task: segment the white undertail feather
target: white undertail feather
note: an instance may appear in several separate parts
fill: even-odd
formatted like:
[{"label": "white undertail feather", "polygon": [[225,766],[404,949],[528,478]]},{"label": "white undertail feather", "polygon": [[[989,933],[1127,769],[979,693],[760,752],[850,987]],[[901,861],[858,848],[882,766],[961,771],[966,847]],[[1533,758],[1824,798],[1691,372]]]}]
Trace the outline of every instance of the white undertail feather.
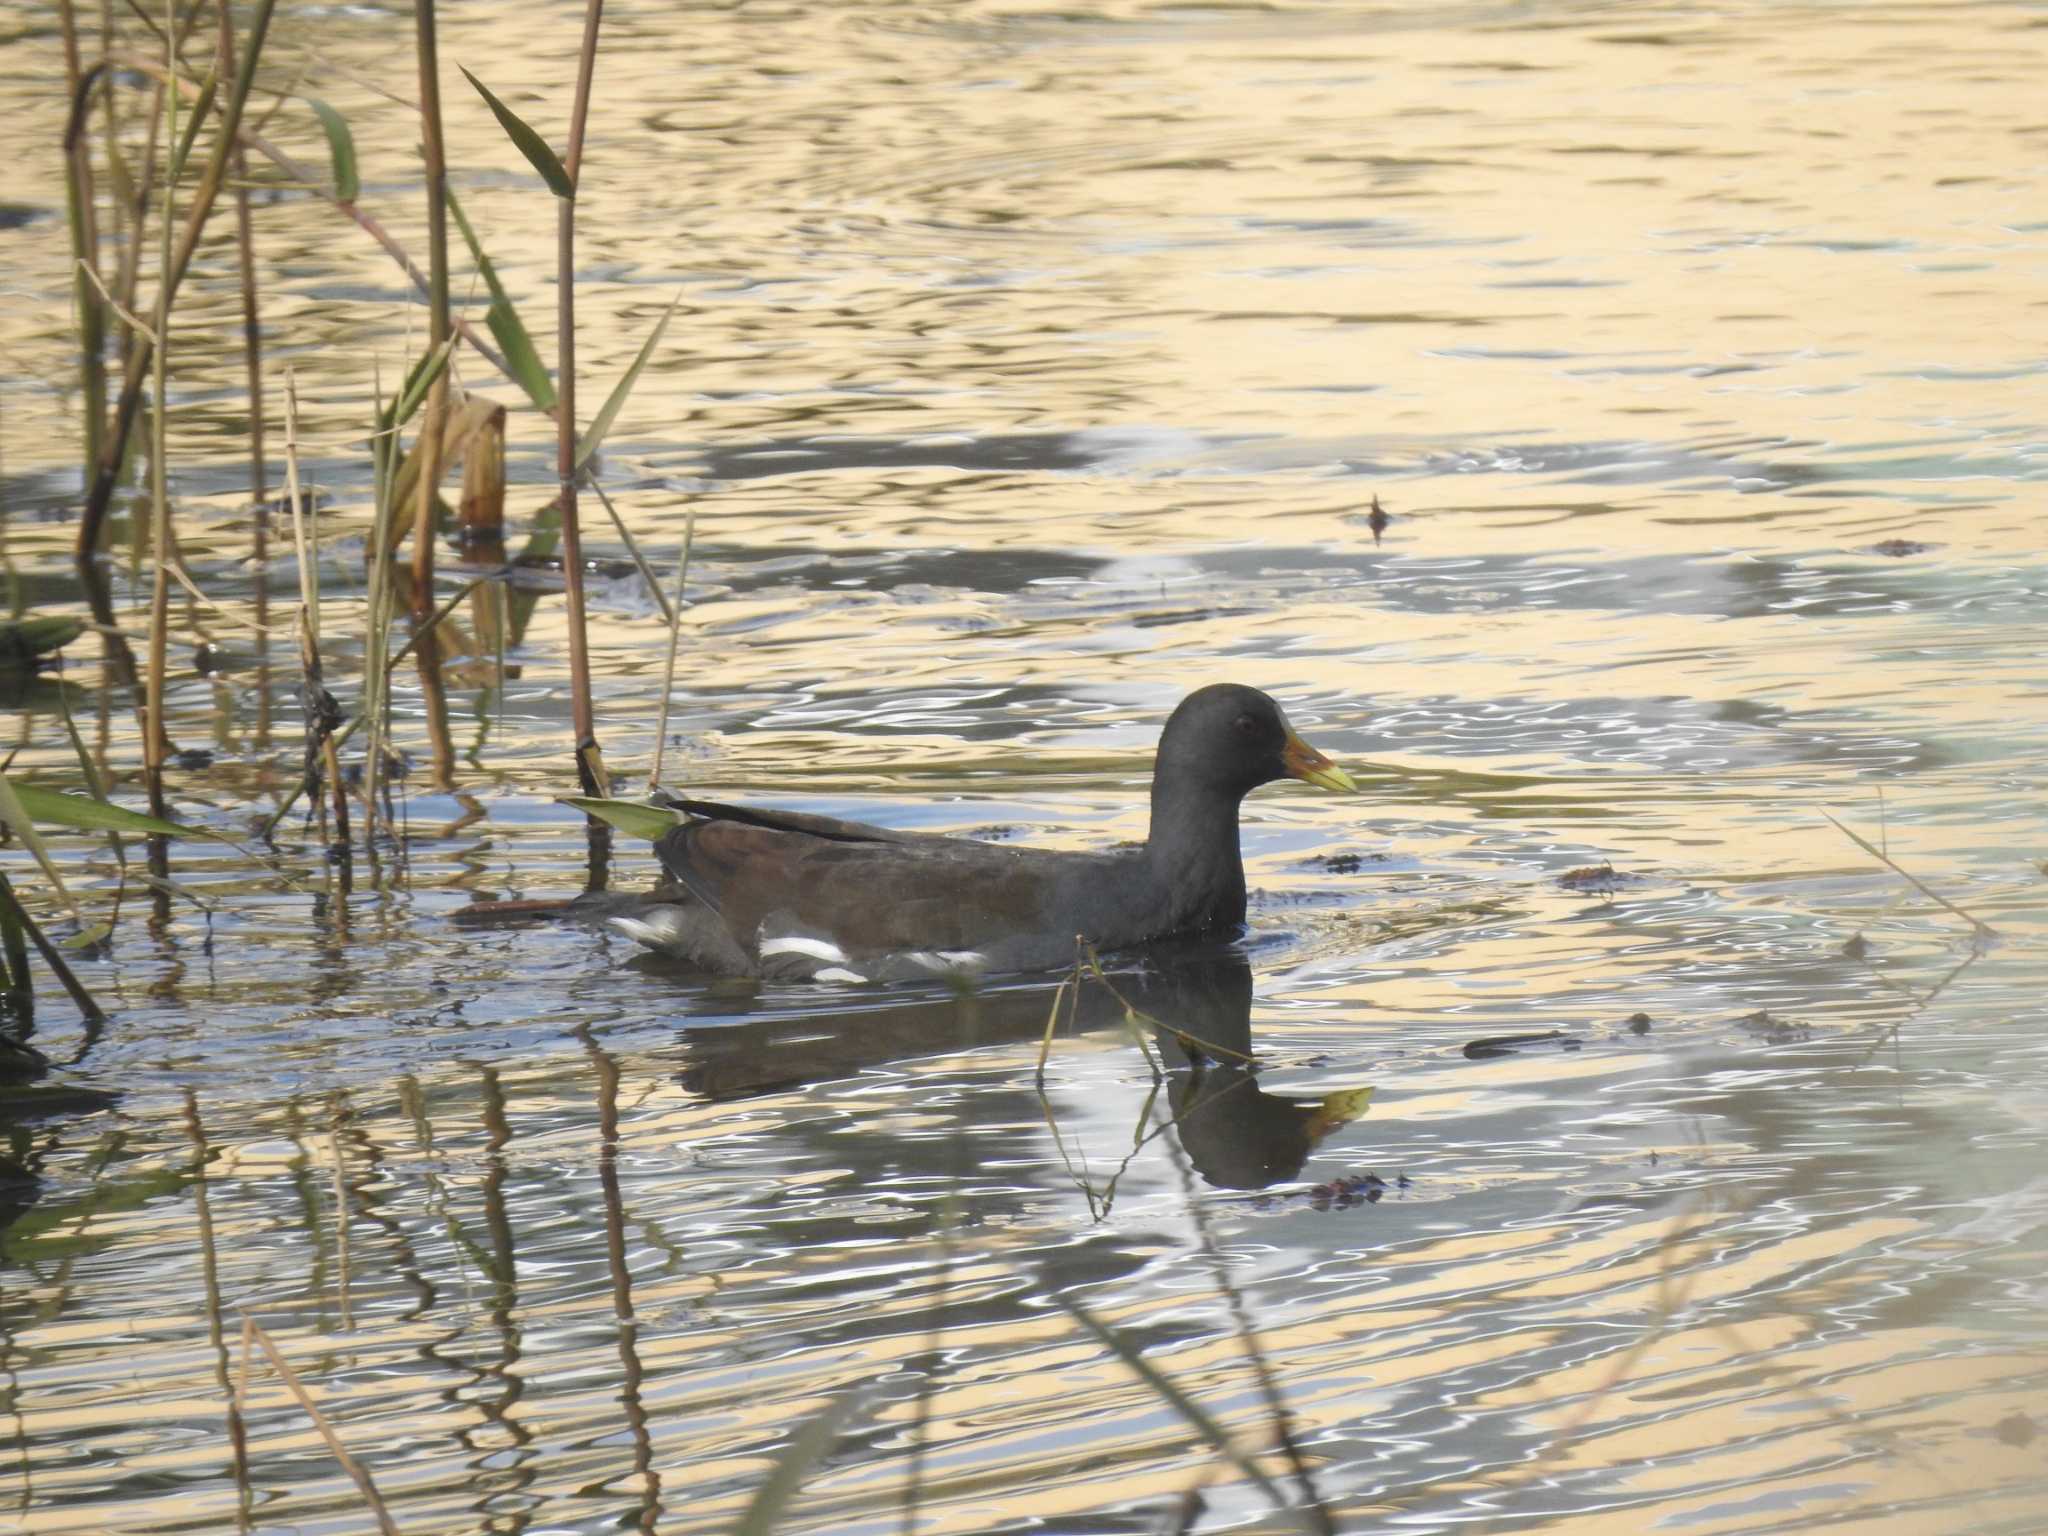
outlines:
[{"label": "white undertail feather", "polygon": [[760,944],[758,954],[764,959],[785,954],[800,954],[831,964],[844,963],[848,957],[839,947],[826,940],[801,936],[785,936],[764,941]]},{"label": "white undertail feather", "polygon": [[817,981],[855,983],[865,983],[869,978],[854,971],[838,966],[829,966],[816,971],[810,979]]},{"label": "white undertail feather", "polygon": [[987,967],[987,957],[980,952],[969,950],[950,950],[946,951],[913,951],[907,953],[906,958],[932,972],[945,975],[977,975]]},{"label": "white undertail feather", "polygon": [[682,936],[682,923],[679,916],[662,908],[652,908],[645,917],[614,916],[608,919],[609,925],[644,946],[658,950],[672,950],[679,946]]}]

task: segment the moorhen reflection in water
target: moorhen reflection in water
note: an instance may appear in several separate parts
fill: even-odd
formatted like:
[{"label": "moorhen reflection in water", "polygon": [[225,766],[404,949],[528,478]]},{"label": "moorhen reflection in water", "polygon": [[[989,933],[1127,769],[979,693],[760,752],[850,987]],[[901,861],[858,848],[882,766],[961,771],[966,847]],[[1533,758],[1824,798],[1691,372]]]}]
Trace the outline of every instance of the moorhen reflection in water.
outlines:
[{"label": "moorhen reflection in water", "polygon": [[[1121,1026],[1127,1005],[1150,1021],[1168,1073],[1167,1095],[1181,1145],[1204,1180],[1217,1188],[1252,1189],[1292,1179],[1325,1136],[1363,1111],[1368,1091],[1339,1092],[1317,1098],[1267,1093],[1258,1084],[1251,1058],[1252,972],[1245,953],[1233,945],[1187,944],[1159,945],[1130,956],[1103,978],[1083,977],[1061,1001],[1057,1034],[1083,1033]],[[1043,1035],[1058,984],[1040,981],[959,991],[893,989],[843,994],[829,1013],[813,1009],[685,1028],[683,1087],[711,1099],[734,1099],[846,1076],[883,1061],[996,1044],[1035,1041]]]}]

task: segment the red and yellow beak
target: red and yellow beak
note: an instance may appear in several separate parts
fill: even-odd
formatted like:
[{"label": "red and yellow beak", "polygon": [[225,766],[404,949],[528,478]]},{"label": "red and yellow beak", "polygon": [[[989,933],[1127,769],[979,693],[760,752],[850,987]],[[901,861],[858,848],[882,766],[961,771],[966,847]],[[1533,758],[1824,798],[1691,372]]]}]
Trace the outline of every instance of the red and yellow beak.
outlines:
[{"label": "red and yellow beak", "polygon": [[1357,785],[1347,773],[1327,757],[1307,743],[1289,725],[1281,757],[1287,776],[1305,781],[1327,790],[1351,793],[1357,792]]}]

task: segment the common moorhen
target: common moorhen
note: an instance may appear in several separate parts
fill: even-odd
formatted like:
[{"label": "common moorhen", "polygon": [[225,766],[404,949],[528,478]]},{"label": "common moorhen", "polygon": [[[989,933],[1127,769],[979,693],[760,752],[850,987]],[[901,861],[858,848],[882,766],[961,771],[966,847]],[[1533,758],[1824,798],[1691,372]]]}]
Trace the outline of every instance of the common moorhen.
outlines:
[{"label": "common moorhen", "polygon": [[584,908],[647,946],[715,974],[827,982],[898,980],[956,973],[1003,973],[1064,967],[1075,958],[1077,938],[1104,952],[1174,938],[1229,934],[1245,922],[1246,894],[1238,837],[1239,802],[1256,786],[1289,776],[1332,790],[1356,791],[1351,777],[1299,737],[1274,699],[1250,687],[1222,684],[1202,688],[1182,701],[1165,724],[1154,766],[1149,837],[1142,846],[1098,853],[1032,849],[937,835],[908,833],[816,815],[755,809],[682,798],[668,802],[689,816],[655,844],[669,882],[623,906],[615,896]]}]

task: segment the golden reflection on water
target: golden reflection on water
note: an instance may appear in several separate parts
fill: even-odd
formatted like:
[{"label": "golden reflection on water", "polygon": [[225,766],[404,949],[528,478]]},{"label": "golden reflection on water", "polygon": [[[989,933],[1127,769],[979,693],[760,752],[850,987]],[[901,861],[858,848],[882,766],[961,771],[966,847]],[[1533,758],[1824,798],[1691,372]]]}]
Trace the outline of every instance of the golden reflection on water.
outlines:
[{"label": "golden reflection on water", "polygon": [[[1226,675],[1261,684],[1369,789],[1363,803],[1268,790],[1248,803],[1260,1102],[1374,1090],[1269,1190],[1232,1184],[1274,1148],[1142,1136],[1151,1079],[1120,1035],[1061,1038],[1043,1103],[1031,1090],[1039,1001],[962,1046],[948,1005],[822,1018],[814,994],[745,1000],[625,965],[625,950],[559,931],[457,933],[442,915],[471,896],[568,894],[586,879],[584,836],[558,806],[570,751],[561,604],[543,600],[501,686],[494,658],[451,681],[459,796],[408,789],[409,855],[333,870],[292,823],[280,834],[314,901],[233,850],[180,846],[174,875],[221,910],[164,905],[81,965],[115,1022],[94,1040],[46,1004],[37,1042],[121,1104],[9,1131],[36,1185],[0,1241],[0,1511],[29,1531],[172,1531],[362,1523],[360,1497],[268,1366],[252,1375],[246,1495],[225,1428],[240,1311],[259,1316],[412,1532],[731,1528],[796,1423],[843,1390],[871,1395],[784,1528],[891,1530],[920,1432],[922,1530],[1142,1528],[1203,1483],[1196,1529],[1277,1528],[1257,1494],[1046,1298],[1073,1295],[1263,1453],[1266,1416],[1205,1252],[1214,1237],[1342,1529],[2033,1531],[2042,1517],[2042,884],[2042,450],[2040,17],[2027,7],[1156,7],[611,9],[581,207],[578,347],[585,400],[600,399],[677,293],[677,320],[607,443],[606,484],[659,564],[698,516],[675,730],[686,783],[948,831],[1006,827],[1058,847],[1135,837],[1156,721],[1187,686]],[[227,246],[208,242],[174,331],[173,491],[221,671],[174,651],[173,733],[218,755],[173,776],[179,814],[243,838],[298,773],[294,679],[254,665],[236,301]],[[0,518],[11,611],[80,609],[69,561],[79,433],[50,23],[23,18],[3,48]],[[289,194],[257,208],[270,368],[298,375],[342,692],[357,671],[367,418],[425,329],[389,265],[353,230]],[[386,101],[401,16],[371,8],[286,14],[270,75],[349,114],[376,216],[420,251],[413,127]],[[446,86],[457,185],[545,355],[552,352],[554,207],[473,96]],[[650,761],[664,630],[636,575],[607,567],[591,634],[607,757],[634,778]],[[444,17],[444,48],[551,133],[568,115],[570,20],[495,8]],[[68,697],[103,771],[130,775],[140,752],[86,645],[67,662]],[[24,693],[10,773],[76,785],[49,679]],[[1822,815],[1853,824],[2001,935],[1971,966],[1969,931],[1856,850]],[[515,534],[550,492],[551,425],[512,410]],[[54,838],[68,881],[103,905],[120,878],[101,843]],[[144,567],[124,505],[112,538],[117,611],[138,634]],[[1466,1041],[1556,1029],[1578,1043],[1474,1062]],[[267,131],[311,164],[324,154],[310,117],[287,108]],[[188,1088],[200,1128],[215,1284],[200,1249]],[[421,693],[405,676],[398,741],[424,757]],[[511,404],[518,392],[466,358],[462,382]],[[959,1168],[962,1214],[941,1257],[942,1206]]]}]

